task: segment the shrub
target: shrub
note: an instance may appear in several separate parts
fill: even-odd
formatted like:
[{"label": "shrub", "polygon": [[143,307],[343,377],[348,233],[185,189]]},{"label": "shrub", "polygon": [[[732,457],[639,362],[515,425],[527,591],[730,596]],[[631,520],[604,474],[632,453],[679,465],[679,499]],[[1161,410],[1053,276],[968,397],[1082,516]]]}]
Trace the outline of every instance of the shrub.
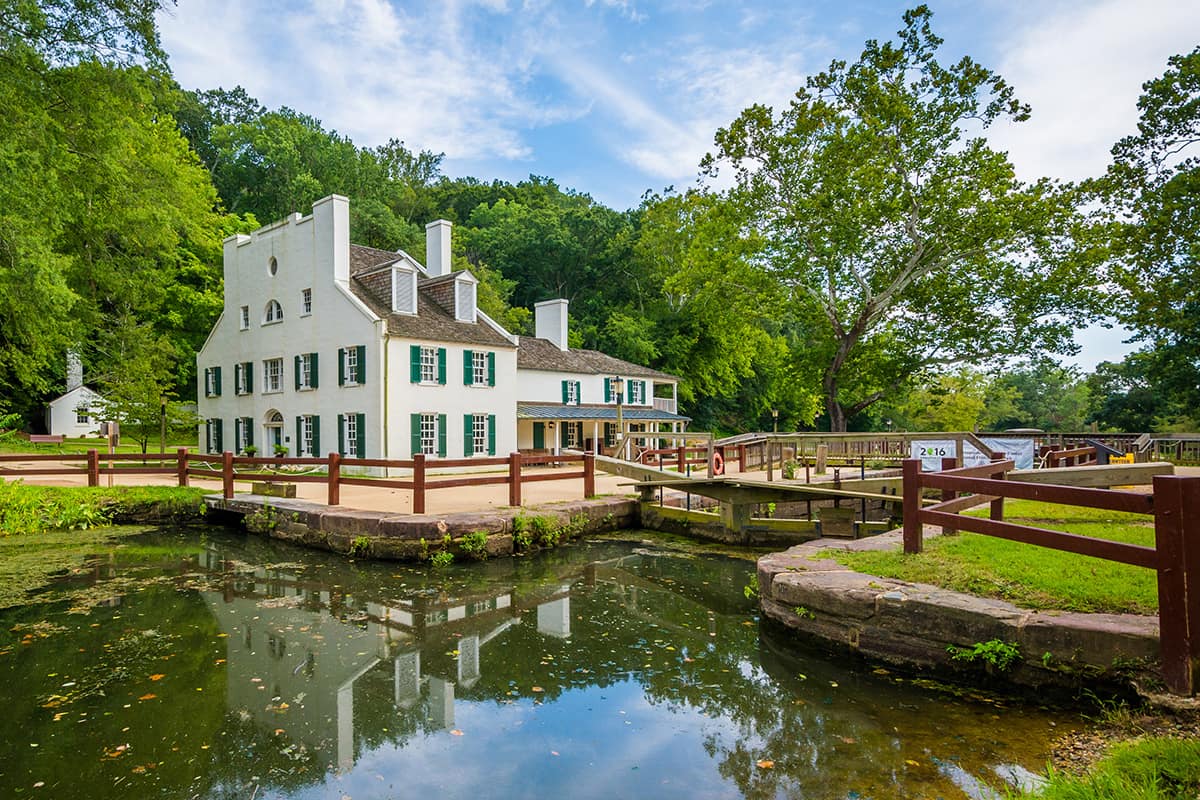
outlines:
[{"label": "shrub", "polygon": [[972,647],[962,648],[953,645],[947,646],[947,651],[953,660],[957,661],[972,662],[981,661],[1002,672],[1010,668],[1020,657],[1019,646],[1015,643],[1006,643],[996,638],[985,642],[977,642]]},{"label": "shrub", "polygon": [[465,535],[460,539],[459,544],[460,549],[466,554],[476,560],[486,560],[488,556],[487,549],[488,534],[483,531],[475,531]]}]

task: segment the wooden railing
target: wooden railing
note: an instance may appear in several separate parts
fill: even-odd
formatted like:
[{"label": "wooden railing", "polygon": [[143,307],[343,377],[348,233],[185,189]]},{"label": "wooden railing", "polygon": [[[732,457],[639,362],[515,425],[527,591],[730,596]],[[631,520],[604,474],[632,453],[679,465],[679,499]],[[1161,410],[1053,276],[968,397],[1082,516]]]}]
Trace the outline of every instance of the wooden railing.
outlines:
[{"label": "wooden railing", "polygon": [[[962,530],[1157,570],[1161,663],[1165,684],[1176,694],[1193,695],[1200,687],[1200,477],[1154,476],[1153,494],[1017,482],[1002,479],[1014,465],[1008,460],[975,467],[922,474],[919,460],[905,459],[903,466],[903,552],[916,554],[923,549],[923,525],[932,524],[949,531]],[[1022,499],[1154,516],[1155,540],[1154,548],[1004,522],[1003,501],[1007,498]],[[958,512],[985,502],[991,502],[990,519],[962,516]],[[942,490],[942,502],[921,509],[921,496],[926,489]]]},{"label": "wooden railing", "polygon": [[[410,490],[413,494],[413,514],[425,513],[427,492],[456,487],[508,484],[510,506],[521,506],[523,483],[582,479],[584,497],[595,496],[595,457],[592,453],[557,455],[525,455],[516,452],[504,457],[457,459],[430,459],[420,454],[406,460],[344,458],[335,452],[326,457],[239,457],[230,452],[200,455],[182,447],[172,454],[103,454],[94,449],[80,454],[32,454],[0,455],[0,477],[87,475],[88,486],[99,486],[101,475],[174,475],[179,486],[188,486],[190,477],[221,481],[223,498],[233,499],[235,481],[254,481],[272,483],[317,483],[326,485],[328,505],[339,505],[341,485]],[[374,468],[412,470],[404,479],[342,476],[343,468]],[[506,467],[502,474],[462,474],[431,477],[430,472],[463,467]],[[524,468],[579,463],[579,471],[527,474]],[[314,471],[308,474],[278,470],[287,467],[306,467]]]},{"label": "wooden railing", "polygon": [[1067,449],[1048,450],[1044,453],[1046,467],[1086,466],[1097,464],[1097,449],[1093,446],[1084,446]]}]

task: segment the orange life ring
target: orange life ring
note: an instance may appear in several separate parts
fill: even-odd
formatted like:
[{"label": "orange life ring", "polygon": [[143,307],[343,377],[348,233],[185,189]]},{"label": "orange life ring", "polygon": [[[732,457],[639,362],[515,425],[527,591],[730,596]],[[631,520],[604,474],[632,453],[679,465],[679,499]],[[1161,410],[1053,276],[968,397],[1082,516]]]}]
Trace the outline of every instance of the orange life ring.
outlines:
[{"label": "orange life ring", "polygon": [[725,470],[724,465],[724,460],[722,454],[718,451],[714,451],[710,474],[714,476],[718,476],[723,475]]}]

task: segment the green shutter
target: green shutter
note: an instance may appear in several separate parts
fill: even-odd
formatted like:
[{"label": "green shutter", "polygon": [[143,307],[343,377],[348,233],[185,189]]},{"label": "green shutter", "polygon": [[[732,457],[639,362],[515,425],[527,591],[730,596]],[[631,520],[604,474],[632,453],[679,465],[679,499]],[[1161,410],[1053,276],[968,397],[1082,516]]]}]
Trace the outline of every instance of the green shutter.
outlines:
[{"label": "green shutter", "polygon": [[294,451],[297,456],[301,456],[305,455],[302,451],[302,417],[300,416],[295,417],[296,423],[296,434],[295,447]]},{"label": "green shutter", "polygon": [[438,457],[445,457],[447,453],[447,416],[444,414],[437,415],[438,453]]},{"label": "green shutter", "polygon": [[465,386],[472,386],[474,382],[473,357],[473,351],[469,350],[464,350],[464,365],[463,382]]},{"label": "green shutter", "polygon": [[493,387],[495,386],[495,352],[487,352],[487,374],[488,386]]},{"label": "green shutter", "polygon": [[575,383],[575,400],[576,404],[582,404],[581,382],[577,381]]},{"label": "green shutter", "polygon": [[245,362],[243,365],[243,374],[246,394],[253,393],[253,362]]},{"label": "green shutter", "polygon": [[567,436],[567,426],[570,422],[563,421],[560,425],[560,433],[559,437],[560,441],[560,447],[566,448],[568,439]]},{"label": "green shutter", "polygon": [[214,396],[221,396],[221,367],[213,367],[213,374]]},{"label": "green shutter", "polygon": [[338,348],[338,386],[344,386],[345,382],[345,348]]},{"label": "green shutter", "polygon": [[446,384],[446,348],[438,348],[437,353],[438,375],[438,382],[441,386]]},{"label": "green shutter", "polygon": [[215,428],[215,442],[216,448],[215,452],[220,453],[224,453],[223,442],[223,437],[222,420],[218,418],[213,421]]},{"label": "green shutter", "polygon": [[611,378],[605,376],[604,381],[604,403],[610,403],[613,401],[612,393]]},{"label": "green shutter", "polygon": [[361,385],[365,384],[367,380],[366,360],[366,345],[361,345],[357,347],[358,363],[358,368],[357,383]]},{"label": "green shutter", "polygon": [[253,419],[249,417],[244,419],[243,426],[245,433],[247,446],[254,446],[254,428]]},{"label": "green shutter", "polygon": [[301,387],[301,356],[297,354],[294,358],[294,388],[298,391]]},{"label": "green shutter", "polygon": [[536,450],[545,449],[545,423],[541,422],[533,422],[533,448]]},{"label": "green shutter", "polygon": [[410,345],[410,381],[413,383],[421,383],[421,346],[417,345]]},{"label": "green shutter", "polygon": [[312,431],[312,452],[309,454],[316,457],[321,457],[320,436],[320,420],[318,415],[312,415],[311,419]]},{"label": "green shutter", "polygon": [[473,427],[473,414],[466,414],[464,417],[464,449],[463,451],[464,457],[469,457],[474,455]]},{"label": "green shutter", "polygon": [[366,458],[366,437],[365,414],[356,414],[357,418],[356,423],[356,430],[357,458]]},{"label": "green shutter", "polygon": [[314,352],[309,354],[310,364],[310,386],[315,389],[319,387],[319,381],[318,354]]},{"label": "green shutter", "polygon": [[564,380],[562,382],[562,401],[564,405],[568,403],[569,399],[568,386],[568,381]]},{"label": "green shutter", "polygon": [[242,418],[235,418],[235,439],[234,446],[236,450],[240,446],[241,434]]},{"label": "green shutter", "polygon": [[[422,452],[421,439],[421,413],[414,413],[410,415],[411,423],[411,453],[413,456]],[[360,438],[361,436],[361,427],[360,429]]]},{"label": "green shutter", "polygon": [[240,385],[241,379],[242,365],[239,363],[235,363],[234,383],[235,395],[240,394],[239,383]]},{"label": "green shutter", "polygon": [[647,392],[647,385],[646,381],[639,381],[640,387],[641,388],[640,395],[640,401],[644,404],[648,401]]},{"label": "green shutter", "polygon": [[338,453],[343,456],[346,456],[345,439],[345,418],[343,414],[337,414]]},{"label": "green shutter", "polygon": [[487,419],[488,431],[488,454],[494,456],[496,452],[496,415],[488,415]]}]

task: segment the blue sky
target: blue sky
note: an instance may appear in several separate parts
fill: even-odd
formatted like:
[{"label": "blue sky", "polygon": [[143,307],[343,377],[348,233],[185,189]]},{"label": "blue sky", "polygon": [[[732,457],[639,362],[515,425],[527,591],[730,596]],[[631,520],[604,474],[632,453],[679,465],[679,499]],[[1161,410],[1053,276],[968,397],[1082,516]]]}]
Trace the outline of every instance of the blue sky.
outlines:
[{"label": "blue sky", "polygon": [[[696,182],[698,161],[711,147],[713,133],[753,102],[781,107],[809,74],[822,70],[834,58],[855,59],[866,38],[891,38],[908,3],[886,2],[754,2],[601,0],[447,0],[425,3],[378,0],[292,0],[286,4],[241,0],[182,0],[158,20],[176,78],[189,89],[242,86],[269,107],[289,106],[314,116],[362,146],[400,137],[412,148],[445,153],[444,173],[517,181],[531,174],[545,175],[619,209],[638,205],[643,192]],[[1002,126],[989,133],[995,145],[1008,151],[1021,176],[1078,179],[1103,171],[1112,142],[1134,129],[1140,83],[1162,72],[1168,55],[1192,50],[1200,41],[1200,3],[1177,0],[1025,1],[931,2],[946,61],[968,54],[1004,76],[1034,111],[1029,123]],[[1125,352],[1121,333],[1091,328],[1079,337],[1086,351],[1074,361],[1086,367]]]}]

